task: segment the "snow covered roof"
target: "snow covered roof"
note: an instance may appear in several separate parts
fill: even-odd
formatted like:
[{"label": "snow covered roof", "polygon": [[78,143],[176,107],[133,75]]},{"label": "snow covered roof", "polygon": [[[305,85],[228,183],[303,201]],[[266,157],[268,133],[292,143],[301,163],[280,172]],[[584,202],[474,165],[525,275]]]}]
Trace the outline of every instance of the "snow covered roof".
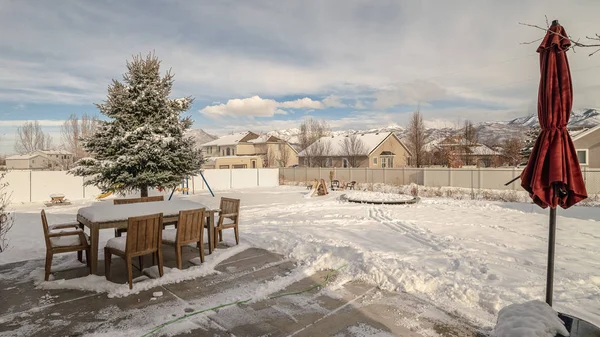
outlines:
[{"label": "snow covered roof", "polygon": [[220,146],[235,145],[239,143],[240,141],[250,133],[248,130],[247,132],[235,133],[233,134],[220,137],[219,138],[209,142],[202,144],[202,147],[211,146]]},{"label": "snow covered roof", "polygon": [[72,153],[68,151],[64,150],[39,150],[35,152],[37,152],[49,155],[72,155]]},{"label": "snow covered roof", "polygon": [[15,155],[4,158],[7,160],[25,160],[34,158],[38,156],[43,156],[42,154],[36,153],[29,153],[31,154],[19,155]]},{"label": "snow covered roof", "polygon": [[[330,147],[328,155],[335,156],[344,154],[344,141],[350,136],[346,135],[339,135],[337,136],[330,136],[321,138],[311,145],[305,150],[302,151],[297,155],[301,157],[306,155],[307,149],[309,152],[314,148],[319,147],[323,143],[328,143]],[[355,134],[364,145],[365,151],[364,155],[368,155],[376,149],[388,136],[393,135],[393,132],[386,132],[382,133],[375,133]]]},{"label": "snow covered roof", "polygon": [[598,125],[592,128],[586,129],[579,131],[571,132],[572,140],[575,141],[580,139],[600,129],[600,125]]}]

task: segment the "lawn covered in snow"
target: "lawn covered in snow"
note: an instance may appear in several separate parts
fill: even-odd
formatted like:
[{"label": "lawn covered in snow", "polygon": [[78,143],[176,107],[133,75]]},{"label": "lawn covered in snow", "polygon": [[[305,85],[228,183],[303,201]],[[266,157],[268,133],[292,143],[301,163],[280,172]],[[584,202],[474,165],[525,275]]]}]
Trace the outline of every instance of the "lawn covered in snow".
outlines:
[{"label": "lawn covered in snow", "polygon": [[[335,268],[346,265],[336,283],[357,279],[365,280],[388,290],[407,292],[425,298],[450,311],[466,317],[483,326],[495,326],[498,311],[505,306],[536,299],[544,300],[547,250],[547,211],[539,213],[527,204],[424,198],[416,205],[374,205],[350,203],[338,200],[345,191],[334,191],[323,197],[303,198],[307,190],[303,187],[281,186],[276,188],[239,190],[216,192],[217,198],[204,194],[177,197],[202,203],[210,207],[218,207],[220,196],[241,198],[240,238],[243,244],[265,248],[298,260],[301,268],[308,270]],[[554,308],[600,325],[600,226],[594,219],[600,219],[600,208],[575,207],[567,212],[558,211]],[[31,259],[44,259],[45,249],[39,213],[43,204],[14,205],[16,222],[9,236],[11,248],[0,256],[0,264]],[[46,208],[50,223],[74,220],[78,208],[90,205],[93,201],[75,201],[70,206]],[[102,230],[100,248],[114,235],[112,230]],[[224,236],[227,242],[234,243],[233,230],[227,230]],[[207,262],[215,257],[207,254]]]}]

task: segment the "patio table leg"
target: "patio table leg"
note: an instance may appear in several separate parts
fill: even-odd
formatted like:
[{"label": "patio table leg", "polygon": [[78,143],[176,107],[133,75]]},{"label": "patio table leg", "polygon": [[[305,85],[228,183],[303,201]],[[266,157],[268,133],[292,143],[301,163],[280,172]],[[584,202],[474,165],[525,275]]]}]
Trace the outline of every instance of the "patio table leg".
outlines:
[{"label": "patio table leg", "polygon": [[91,243],[90,252],[91,258],[90,256],[91,262],[91,274],[96,274],[97,272],[98,258],[98,249],[99,233],[99,229],[97,225],[95,225],[90,228],[90,237]]}]

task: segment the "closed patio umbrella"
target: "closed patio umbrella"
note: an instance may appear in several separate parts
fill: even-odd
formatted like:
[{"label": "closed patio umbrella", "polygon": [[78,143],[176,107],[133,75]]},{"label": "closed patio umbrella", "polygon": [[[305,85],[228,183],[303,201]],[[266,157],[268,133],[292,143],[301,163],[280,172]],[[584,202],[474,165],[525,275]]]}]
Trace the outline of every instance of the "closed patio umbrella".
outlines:
[{"label": "closed patio umbrella", "polygon": [[572,107],[573,92],[570,71],[567,56],[567,51],[571,44],[563,27],[555,20],[552,24],[537,51],[540,55],[540,65],[541,75],[538,96],[538,116],[541,130],[533,149],[526,167],[521,175],[521,186],[529,192],[531,197],[536,204],[543,208],[550,207],[546,302],[552,306],[555,237],[556,227],[556,207],[568,208],[588,197],[575,148],[567,129]]}]

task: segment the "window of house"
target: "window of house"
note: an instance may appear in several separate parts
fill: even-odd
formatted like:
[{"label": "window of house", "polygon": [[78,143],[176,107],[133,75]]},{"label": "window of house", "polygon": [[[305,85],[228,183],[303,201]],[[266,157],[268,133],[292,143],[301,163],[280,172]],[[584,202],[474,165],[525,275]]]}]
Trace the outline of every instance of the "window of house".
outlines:
[{"label": "window of house", "polygon": [[254,160],[251,161],[252,168],[256,168],[256,161]]},{"label": "window of house", "polygon": [[235,149],[232,149],[232,155],[235,155]]},{"label": "window of house", "polygon": [[219,169],[229,169],[229,165],[221,165],[220,164]]},{"label": "window of house", "polygon": [[381,167],[384,168],[393,168],[394,166],[394,157],[392,156],[384,156],[386,157],[381,157]]},{"label": "window of house", "polygon": [[342,161],[342,165],[344,168],[348,168],[349,167],[349,163],[347,158],[343,158]]},{"label": "window of house", "polygon": [[374,157],[373,160],[373,164],[376,165],[377,165],[378,161],[377,162],[377,157]]},{"label": "window of house", "polygon": [[226,151],[227,156],[231,155],[230,154],[230,148],[227,148]]},{"label": "window of house", "polygon": [[332,165],[332,159],[330,158],[326,158],[326,161],[325,166],[327,167],[331,167]]},{"label": "window of house", "polygon": [[306,157],[304,157],[303,162],[304,162],[304,166],[308,167],[309,166],[308,163],[308,158]]},{"label": "window of house", "polygon": [[240,164],[236,165],[233,165],[233,168],[236,169],[243,169],[247,168],[247,165],[245,164]]},{"label": "window of house", "polygon": [[588,156],[589,154],[587,149],[579,149],[581,150],[576,150],[577,155],[580,165],[588,165]]}]

